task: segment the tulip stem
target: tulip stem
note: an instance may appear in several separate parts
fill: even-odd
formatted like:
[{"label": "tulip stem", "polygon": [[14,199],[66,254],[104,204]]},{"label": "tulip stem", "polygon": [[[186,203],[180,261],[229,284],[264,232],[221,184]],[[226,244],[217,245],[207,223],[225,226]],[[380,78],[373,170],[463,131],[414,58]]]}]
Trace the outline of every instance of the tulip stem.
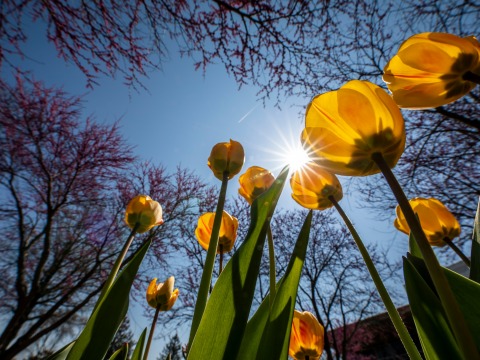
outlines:
[{"label": "tulip stem", "polygon": [[469,258],[454,244],[450,238],[446,237],[443,240],[463,261],[469,268],[471,267],[471,263]]},{"label": "tulip stem", "polygon": [[276,274],[275,255],[273,237],[270,224],[269,223],[267,233],[268,246],[269,258],[269,268],[270,282],[270,286],[269,303],[271,309],[272,307],[276,293],[275,286],[276,288]]},{"label": "tulip stem", "polygon": [[99,304],[101,300],[104,296],[113,283],[120,269],[124,259],[133,241],[135,235],[140,224],[137,222],[132,229],[122,249],[120,254],[116,260],[110,273],[102,289],[99,299],[96,304],[93,311],[94,311]]},{"label": "tulip stem", "polygon": [[480,84],[480,75],[474,73],[470,71],[468,71],[463,75],[463,79],[469,81],[473,82],[477,84]]},{"label": "tulip stem", "polygon": [[223,174],[222,183],[217,204],[216,212],[207,254],[196,301],[189,338],[187,349],[188,352],[190,348],[204,313],[208,299],[210,286],[212,277],[219,238],[219,233],[222,220],[224,204],[225,204],[226,193],[229,173],[226,170]]},{"label": "tulip stem", "polygon": [[160,310],[160,306],[158,306],[155,313],[150,331],[148,340],[146,345],[145,352],[143,358],[143,360],[147,360],[149,351],[153,337],[154,331],[158,317]]},{"label": "tulip stem", "polygon": [[409,333],[386,289],[367,250],[362,240],[346,214],[332,195],[328,197],[342,218],[350,232],[360,252],[380,296],[386,308],[392,322],[408,354],[410,359],[422,360],[422,358]]},{"label": "tulip stem", "polygon": [[456,300],[446,277],[434,253],[408,200],[396,178],[381,153],[374,153],[371,157],[383,174],[395,197],[403,213],[415,240],[419,247],[430,275],[446,313],[457,342],[464,359],[479,359],[479,354],[470,332],[467,326],[463,315]]}]

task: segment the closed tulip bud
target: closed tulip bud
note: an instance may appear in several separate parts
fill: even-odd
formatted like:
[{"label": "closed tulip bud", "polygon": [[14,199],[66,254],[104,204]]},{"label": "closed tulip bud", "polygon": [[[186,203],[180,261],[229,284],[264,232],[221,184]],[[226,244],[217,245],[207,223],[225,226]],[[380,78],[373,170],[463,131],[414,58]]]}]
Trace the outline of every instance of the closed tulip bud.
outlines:
[{"label": "closed tulip bud", "polygon": [[129,202],[126,209],[125,221],[129,227],[133,229],[137,223],[138,225],[136,232],[143,233],[149,230],[155,226],[163,224],[162,213],[162,208],[160,204],[146,195],[138,195]]},{"label": "closed tulip bud", "polygon": [[292,328],[290,337],[289,354],[294,360],[302,360],[307,358],[310,360],[317,360],[321,357],[324,347],[324,329],[312,313],[308,312],[300,312],[295,309],[292,324]]},{"label": "closed tulip bud", "polygon": [[[225,211],[223,211],[221,224],[219,232],[219,237],[217,249],[217,254],[228,252],[232,250],[236,239],[238,226],[238,219],[232,216]],[[204,214],[199,217],[197,227],[195,231],[196,238],[202,247],[206,250],[208,250],[215,216],[215,213],[211,212]]]},{"label": "closed tulip bud", "polygon": [[445,33],[428,32],[415,35],[406,40],[400,47],[397,54],[393,57],[385,67],[383,79],[392,93],[394,101],[401,107],[415,109],[435,108],[452,102],[460,98],[472,90],[478,82],[480,77],[480,44],[473,36],[465,38]]},{"label": "closed tulip bud", "polygon": [[158,278],[154,278],[149,285],[147,289],[146,295],[147,303],[152,307],[161,311],[167,311],[171,309],[178,297],[179,291],[178,289],[173,290],[174,284],[174,277],[172,276],[163,283],[156,284]]},{"label": "closed tulip bud", "polygon": [[[414,212],[418,217],[422,228],[431,246],[442,246],[446,245],[444,239],[446,238],[450,240],[460,235],[461,230],[458,221],[454,216],[439,200],[432,198],[422,198],[418,197],[410,200],[409,202]],[[399,230],[407,234],[411,232],[402,211],[398,205],[396,211],[397,217],[394,222],[394,226]]]},{"label": "closed tulip bud", "polygon": [[364,176],[374,174],[380,171],[371,156],[376,153],[381,154],[388,165],[393,168],[404,151],[405,143],[405,127],[403,118],[398,107],[389,95],[379,87],[367,81],[354,80],[347,83],[338,90],[325,93],[314,98],[307,108],[305,123],[305,128],[302,133],[302,142],[311,159],[327,170],[335,174],[351,176]]},{"label": "closed tulip bud", "polygon": [[256,166],[252,166],[243,174],[239,178],[240,187],[239,190],[239,194],[245,198],[250,205],[251,205],[256,198],[267,190],[271,187],[275,180],[275,179],[271,172],[261,167]]},{"label": "closed tulip bud", "polygon": [[212,149],[210,156],[208,159],[208,165],[216,178],[223,180],[223,175],[226,171],[228,175],[228,179],[232,179],[237,174],[241,171],[243,165],[245,160],[244,150],[242,146],[239,142],[232,140],[229,142],[217,143]]},{"label": "closed tulip bud", "polygon": [[331,195],[336,201],[340,201],[343,196],[342,188],[338,179],[335,175],[323,169],[318,165],[312,162],[306,164],[292,175],[290,182],[292,193],[292,198],[299,204],[307,209],[322,210],[334,206],[329,198]]}]

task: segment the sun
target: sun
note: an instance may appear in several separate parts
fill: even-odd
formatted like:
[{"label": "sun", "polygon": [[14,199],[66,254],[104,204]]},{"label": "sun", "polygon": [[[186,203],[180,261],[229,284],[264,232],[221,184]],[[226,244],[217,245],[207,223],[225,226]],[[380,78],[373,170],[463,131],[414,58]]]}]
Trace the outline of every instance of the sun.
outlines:
[{"label": "sun", "polygon": [[284,159],[284,162],[288,164],[292,172],[294,172],[298,170],[311,160],[308,155],[304,148],[299,144],[295,146],[288,147],[283,155]]}]

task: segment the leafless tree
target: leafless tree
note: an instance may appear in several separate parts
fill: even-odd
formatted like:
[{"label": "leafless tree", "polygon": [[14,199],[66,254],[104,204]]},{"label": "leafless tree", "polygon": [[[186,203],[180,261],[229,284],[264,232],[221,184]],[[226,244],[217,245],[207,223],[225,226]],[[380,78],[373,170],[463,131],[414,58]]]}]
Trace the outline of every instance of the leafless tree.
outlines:
[{"label": "leafless tree", "polygon": [[145,263],[149,265],[139,278],[138,287],[142,287],[142,279],[148,276],[154,277],[152,269],[166,269],[172,243],[180,233],[180,227],[197,217],[199,209],[209,195],[208,186],[192,172],[179,168],[171,174],[160,166],[135,161],[130,147],[119,133],[117,125],[100,125],[92,119],[82,120],[80,98],[70,97],[61,90],[47,88],[40,82],[26,82],[19,80],[15,87],[2,83],[0,94],[0,205],[0,252],[0,268],[3,274],[0,280],[0,318],[3,324],[0,336],[0,358],[9,360],[26,348],[56,331],[71,337],[85,321],[84,317],[98,294],[129,232],[123,220],[126,203],[138,193],[147,193],[163,204],[165,224],[146,235],[137,236],[132,248],[138,248],[146,236],[154,236],[153,243]]},{"label": "leafless tree", "polygon": [[[337,88],[350,79],[364,79],[380,84],[384,66],[395,53],[400,43],[412,34],[427,31],[449,32],[461,36],[479,34],[480,5],[478,1],[454,0],[433,1],[357,0],[307,1],[303,0],[221,1],[192,0],[173,1],[157,0],[149,2],[138,0],[105,2],[98,0],[83,2],[53,0],[38,2],[30,0],[8,0],[0,5],[0,62],[15,65],[14,55],[32,56],[24,46],[27,36],[26,25],[33,21],[44,27],[46,35],[63,58],[76,64],[92,86],[98,73],[114,74],[121,71],[127,84],[138,84],[149,67],[159,67],[168,54],[170,38],[176,43],[181,54],[194,58],[196,68],[205,69],[211,63],[220,62],[239,84],[254,84],[259,90],[259,96],[264,99],[271,98],[279,105],[287,97],[296,95],[305,100],[321,92]],[[409,140],[407,152],[399,165],[401,180],[413,196],[436,196],[446,203],[460,219],[463,226],[469,228],[477,197],[480,193],[478,169],[479,165],[478,147],[480,127],[478,119],[479,94],[477,89],[456,105],[450,105],[425,112],[406,113]],[[393,202],[384,202],[382,208],[391,207]]]}]

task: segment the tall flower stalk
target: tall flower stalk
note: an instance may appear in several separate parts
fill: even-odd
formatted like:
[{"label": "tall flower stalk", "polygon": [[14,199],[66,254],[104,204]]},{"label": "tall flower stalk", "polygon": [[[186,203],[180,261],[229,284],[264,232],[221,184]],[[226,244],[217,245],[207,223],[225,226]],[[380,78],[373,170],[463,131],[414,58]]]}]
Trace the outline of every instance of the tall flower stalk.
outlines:
[{"label": "tall flower stalk", "polygon": [[228,182],[231,179],[240,172],[243,166],[245,159],[244,149],[240,143],[231,139],[229,142],[218,143],[213,147],[207,163],[216,178],[222,181],[216,209],[215,216],[208,249],[197,297],[192,322],[189,339],[187,347],[187,352],[192,343],[205,310],[209,294],[217,249],[219,240],[219,234],[222,220]]},{"label": "tall flower stalk", "polygon": [[224,172],[220,191],[216,209],[213,227],[204,267],[203,270],[200,285],[197,296],[188,344],[192,343],[199,325],[205,309],[208,298],[215,261],[219,237],[219,233],[222,220],[223,209],[224,207],[228,182],[228,172]]},{"label": "tall flower stalk", "polygon": [[144,353],[143,360],[147,360],[156,324],[160,311],[167,311],[172,308],[178,297],[179,293],[178,289],[173,290],[174,286],[174,277],[172,276],[163,283],[157,284],[157,280],[155,277],[150,283],[146,292],[146,299],[148,304],[155,309],[155,313]]},{"label": "tall flower stalk", "polygon": [[332,195],[328,197],[342,218],[350,232],[357,246],[366,265],[372,279],[383,302],[386,308],[390,318],[411,360],[412,359],[421,360],[422,358],[412,339],[391,298],[381,279],[371,258],[362,240],[348,217],[339,204]]},{"label": "tall flower stalk", "polygon": [[395,197],[403,213],[415,240],[418,245],[445,311],[456,340],[465,359],[474,359],[478,358],[478,351],[468,328],[464,317],[454,296],[447,279],[433,251],[409,202],[396,178],[381,153],[374,153],[371,157],[383,174]]},{"label": "tall flower stalk", "polygon": [[[251,166],[244,174],[240,176],[239,181],[240,185],[239,194],[244,197],[247,202],[251,205],[256,198],[271,187],[275,180],[271,172],[261,167],[255,166]],[[275,255],[272,231],[271,230],[270,224],[268,224],[267,235],[267,239],[269,259],[269,300],[270,308],[272,307],[276,294],[276,274]]]}]

